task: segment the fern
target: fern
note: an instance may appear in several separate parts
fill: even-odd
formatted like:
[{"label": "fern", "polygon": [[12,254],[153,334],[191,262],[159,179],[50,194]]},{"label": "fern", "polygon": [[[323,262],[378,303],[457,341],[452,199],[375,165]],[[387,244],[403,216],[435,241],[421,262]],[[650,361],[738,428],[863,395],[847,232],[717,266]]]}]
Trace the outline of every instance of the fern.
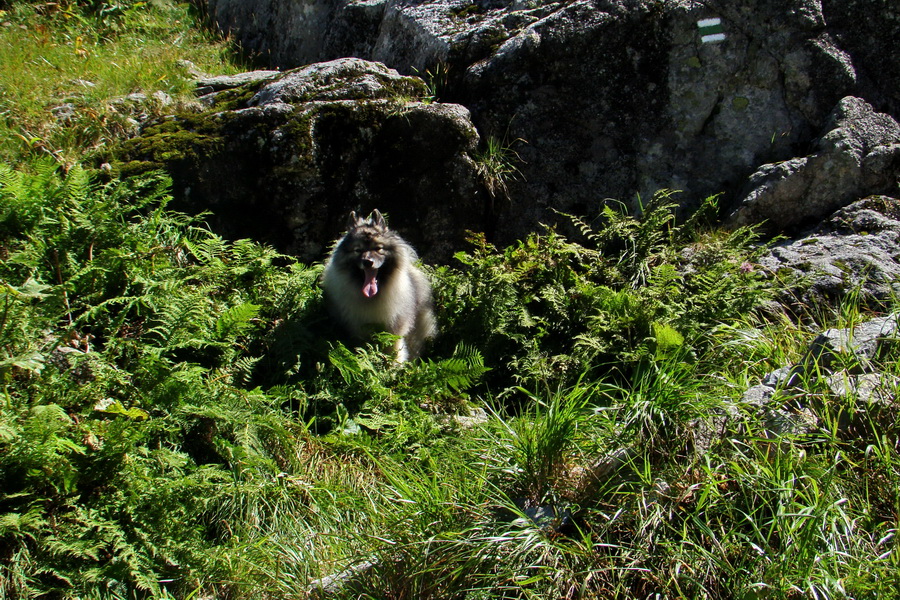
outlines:
[{"label": "fern", "polygon": [[652,325],[653,339],[656,349],[655,358],[658,360],[670,355],[678,350],[684,345],[684,337],[672,326],[664,323],[654,322]]},{"label": "fern", "polygon": [[466,390],[479,383],[481,379],[490,369],[484,365],[484,358],[478,349],[461,343],[449,358],[438,361],[428,360],[415,365],[405,381],[400,383],[400,391],[407,390],[411,393],[415,392],[432,403],[440,404],[452,398],[464,397]]},{"label": "fern", "polygon": [[262,359],[261,357],[241,356],[232,362],[230,366],[225,370],[230,375],[232,384],[239,387],[248,386],[252,381],[258,364]]},{"label": "fern", "polygon": [[222,340],[227,342],[247,331],[252,325],[251,321],[258,316],[261,306],[250,303],[244,303],[230,308],[223,312],[216,321],[215,326],[216,335]]},{"label": "fern", "polygon": [[211,267],[216,270],[224,268],[228,257],[227,244],[221,237],[215,236],[206,236],[196,241],[188,240],[184,240],[184,246],[193,258],[200,264],[207,267]]},{"label": "fern", "polygon": [[[318,281],[323,265],[300,265],[261,244],[221,239],[191,217],[169,210],[165,176],[103,183],[74,168],[66,174],[54,167],[29,173],[0,169],[0,241],[9,258],[0,265],[0,403],[0,595],[20,597],[186,597],[194,595],[249,596],[265,580],[265,596],[304,596],[309,575],[371,552],[373,540],[390,539],[378,576],[410,559],[425,539],[428,552],[462,552],[471,535],[506,536],[509,523],[498,521],[496,507],[517,493],[533,504],[576,497],[580,493],[572,481],[579,448],[631,441],[665,449],[665,431],[678,430],[699,416],[694,384],[709,324],[747,313],[764,297],[766,281],[741,265],[757,253],[748,230],[711,236],[698,220],[690,233],[675,221],[664,195],[637,215],[611,205],[595,220],[573,220],[587,242],[578,244],[549,229],[506,248],[495,248],[477,235],[455,265],[434,269],[435,301],[443,332],[425,359],[399,365],[392,359],[393,336],[377,334],[366,346],[344,346],[324,309]],[[473,434],[448,414],[467,416],[489,399],[499,397],[496,417]],[[415,481],[377,466],[409,459],[431,476]],[[578,540],[527,534],[553,552]],[[478,489],[466,506],[447,505],[468,488]],[[586,408],[603,399],[616,420]],[[429,564],[445,565],[449,555],[429,554]],[[588,380],[600,374],[612,380],[602,386]],[[422,507],[397,498],[422,499]],[[496,447],[480,438],[495,435]]]},{"label": "fern", "polygon": [[44,364],[45,356],[35,348],[34,339],[37,332],[31,328],[41,324],[34,304],[46,298],[49,287],[38,283],[28,278],[21,286],[13,286],[0,281],[0,377],[4,377],[7,372],[13,369],[21,369],[26,371],[39,372]]},{"label": "fern", "polygon": [[0,267],[0,353],[6,406],[0,419],[0,475],[4,496],[2,544],[13,548],[18,561],[3,564],[27,575],[11,588],[0,575],[0,590],[21,595],[61,594],[86,596],[167,595],[161,580],[184,581],[180,564],[200,565],[199,557],[211,543],[206,522],[215,484],[274,474],[289,464],[290,449],[303,430],[292,429],[276,395],[240,389],[251,386],[261,357],[252,353],[251,336],[275,310],[270,297],[288,281],[299,306],[316,294],[309,285],[311,269],[294,271],[272,265],[281,255],[247,241],[230,244],[197,227],[193,218],[166,211],[166,179],[158,177],[99,185],[77,168],[64,175],[51,167],[36,173],[0,171],[0,193],[4,198],[0,239],[11,254]]},{"label": "fern", "polygon": [[4,164],[0,164],[0,240],[26,236],[40,221],[45,215],[45,203],[56,205],[63,187],[58,174],[58,165],[53,160],[43,160],[33,163],[31,174],[15,170]]},{"label": "fern", "polygon": [[348,387],[343,400],[347,403],[355,404],[367,401],[376,404],[391,394],[389,382],[393,375],[390,366],[390,358],[383,352],[377,352],[373,346],[356,348],[354,352],[342,344],[338,344],[328,353],[328,358],[332,366],[337,369],[343,381]]},{"label": "fern", "polygon": [[210,309],[209,289],[191,289],[185,293],[171,295],[170,302],[159,306],[153,319],[154,324],[147,331],[150,340],[161,349],[175,349],[183,347],[202,347],[209,344],[208,334],[214,323]]}]

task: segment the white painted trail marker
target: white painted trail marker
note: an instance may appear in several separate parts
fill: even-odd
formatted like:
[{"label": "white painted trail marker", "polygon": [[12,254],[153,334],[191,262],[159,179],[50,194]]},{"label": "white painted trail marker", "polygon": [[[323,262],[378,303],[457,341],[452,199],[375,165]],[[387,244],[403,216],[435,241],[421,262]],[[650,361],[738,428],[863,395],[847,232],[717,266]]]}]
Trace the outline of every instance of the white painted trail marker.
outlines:
[{"label": "white painted trail marker", "polygon": [[701,41],[704,43],[712,43],[724,41],[726,37],[722,27],[720,18],[708,18],[697,21],[697,23],[701,37]]}]

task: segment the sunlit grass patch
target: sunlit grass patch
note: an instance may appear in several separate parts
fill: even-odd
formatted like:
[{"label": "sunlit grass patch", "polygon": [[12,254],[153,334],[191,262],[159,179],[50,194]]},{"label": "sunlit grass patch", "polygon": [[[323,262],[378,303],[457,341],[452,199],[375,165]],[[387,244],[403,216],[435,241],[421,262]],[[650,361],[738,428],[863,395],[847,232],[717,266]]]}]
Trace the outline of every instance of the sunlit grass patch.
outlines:
[{"label": "sunlit grass patch", "polygon": [[[164,103],[190,101],[193,84],[189,66],[182,61],[188,53],[197,70],[216,74],[236,71],[228,44],[197,26],[189,5],[163,1],[149,3],[124,1],[115,5],[121,9],[113,15],[100,16],[72,3],[48,4],[13,3],[0,20],[0,158],[12,163],[36,155],[49,155],[69,167],[86,151],[136,131],[136,119],[161,112]],[[124,97],[137,93],[145,94],[146,101]]]}]

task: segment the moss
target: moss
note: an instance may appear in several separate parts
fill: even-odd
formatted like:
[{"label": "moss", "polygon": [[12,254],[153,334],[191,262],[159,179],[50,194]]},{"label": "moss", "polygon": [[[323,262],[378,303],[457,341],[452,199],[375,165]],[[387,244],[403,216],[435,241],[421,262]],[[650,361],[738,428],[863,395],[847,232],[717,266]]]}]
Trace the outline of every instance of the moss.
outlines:
[{"label": "moss", "polygon": [[213,107],[201,112],[186,111],[164,117],[157,122],[145,127],[140,136],[123,142],[105,154],[97,157],[99,162],[109,162],[114,173],[133,175],[152,170],[170,167],[173,163],[184,162],[196,163],[222,151],[225,144],[224,128],[237,117],[233,111],[247,107],[250,100],[268,80],[261,80],[241,86],[216,92]]},{"label": "moss", "polygon": [[[355,69],[346,69],[337,76],[312,76],[310,90],[302,95],[290,98],[289,102],[296,105],[316,101],[340,101],[344,100],[371,101],[383,100],[399,97],[413,98],[418,100],[425,99],[429,93],[427,84],[420,77],[408,76],[398,77],[388,72],[383,72],[365,67]],[[379,89],[373,93],[371,85],[357,85],[358,79],[363,76],[376,79]]]},{"label": "moss", "polygon": [[[367,74],[375,77],[384,90],[375,96],[365,87],[347,86],[347,80],[337,81],[331,89],[352,90],[356,93],[351,94],[345,93],[340,95],[342,100],[374,101],[396,98],[404,98],[416,100],[424,100],[428,95],[428,89],[426,83],[420,77],[406,76],[399,78],[393,77],[386,73],[372,72],[367,72]],[[315,96],[322,96],[322,89],[328,90],[328,88],[316,89]]]},{"label": "moss", "polygon": [[214,106],[216,111],[229,111],[236,110],[247,107],[251,99],[255,96],[262,84],[267,82],[261,82],[254,85],[248,85],[236,88],[228,89],[217,92],[214,99]]},{"label": "moss", "polygon": [[160,163],[149,161],[128,161],[126,162],[118,162],[113,165],[113,172],[110,174],[115,177],[123,179],[163,168],[165,166]]},{"label": "moss", "polygon": [[748,107],[750,102],[748,98],[741,96],[736,96],[732,101],[732,106],[734,110],[739,111],[743,111]]},{"label": "moss", "polygon": [[296,111],[293,116],[279,130],[284,134],[286,142],[293,147],[293,165],[287,168],[297,167],[301,169],[312,168],[314,164],[313,151],[314,146],[313,133],[313,122],[316,117],[316,111]]},{"label": "moss", "polygon": [[509,32],[504,28],[498,25],[493,25],[482,30],[479,34],[479,43],[483,44],[489,47],[492,54],[497,52],[502,45],[510,38]]},{"label": "moss", "polygon": [[111,163],[113,169],[122,173],[135,174],[148,170],[161,168],[176,162],[188,161],[192,163],[216,154],[224,148],[223,128],[230,120],[225,114],[217,113],[190,113],[168,118],[145,129],[141,136],[126,141],[113,151]]},{"label": "moss", "polygon": [[393,83],[389,87],[394,90],[396,95],[403,95],[407,94],[419,100],[424,100],[429,97],[429,91],[428,86],[424,80],[418,77],[406,77],[401,80],[393,80]]},{"label": "moss", "polygon": [[[262,86],[268,84],[270,79],[216,92],[213,107],[200,113],[186,112],[167,117],[145,128],[140,136],[124,142],[98,159],[98,163],[109,162],[114,172],[135,174],[152,169],[195,166],[226,150],[228,136],[225,130],[232,121],[244,118],[234,112],[245,107]],[[386,103],[392,102],[403,105],[428,98],[428,85],[420,78],[408,76],[398,78],[388,73],[366,71],[365,74],[375,77],[382,88],[377,98],[373,98],[367,86],[348,85],[354,78],[355,73],[346,73],[332,81],[322,80],[307,97],[295,99],[294,104],[299,105],[314,99],[360,100],[350,112],[343,107],[326,104],[311,110],[298,110],[287,122],[267,123],[266,128],[270,131],[280,127],[296,148],[296,156],[309,158],[312,154],[311,121],[335,116],[355,122],[369,122],[376,128],[389,112]],[[244,126],[251,129],[253,119],[249,118]]]},{"label": "moss", "polygon": [[450,13],[452,18],[464,20],[470,23],[486,13],[486,10],[482,7],[475,3],[471,3],[457,8],[451,9]]}]

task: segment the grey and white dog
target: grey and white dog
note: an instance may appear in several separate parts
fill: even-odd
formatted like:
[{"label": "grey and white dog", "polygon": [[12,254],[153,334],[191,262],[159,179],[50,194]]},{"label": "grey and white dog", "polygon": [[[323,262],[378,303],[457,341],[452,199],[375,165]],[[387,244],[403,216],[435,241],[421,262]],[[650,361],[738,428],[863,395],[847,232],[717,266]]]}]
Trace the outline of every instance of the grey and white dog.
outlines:
[{"label": "grey and white dog", "polygon": [[352,337],[360,341],[375,331],[385,331],[401,337],[395,347],[397,362],[418,357],[426,340],[434,336],[437,331],[431,300],[431,286],[425,274],[416,266],[417,254],[410,244],[388,227],[381,213],[376,209],[368,218],[363,219],[354,212],[350,213],[346,233],[336,244],[326,263],[323,278],[323,285],[329,309]]}]

